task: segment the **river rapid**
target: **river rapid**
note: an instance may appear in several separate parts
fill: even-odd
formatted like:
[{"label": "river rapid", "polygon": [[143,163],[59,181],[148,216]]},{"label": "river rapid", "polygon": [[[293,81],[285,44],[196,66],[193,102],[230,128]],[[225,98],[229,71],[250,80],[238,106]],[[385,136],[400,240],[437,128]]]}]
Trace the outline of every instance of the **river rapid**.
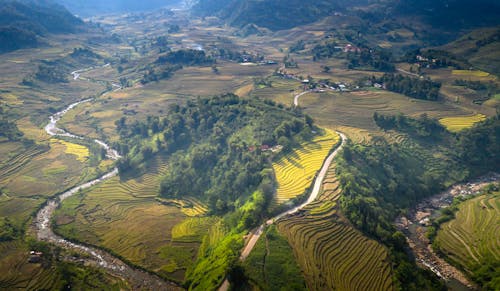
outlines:
[{"label": "river rapid", "polygon": [[[75,187],[60,194],[54,198],[49,199],[44,207],[37,212],[33,226],[38,240],[51,243],[69,250],[85,253],[87,256],[72,260],[88,265],[101,268],[110,273],[127,281],[133,290],[180,290],[181,288],[175,283],[166,281],[158,276],[130,266],[118,258],[109,253],[97,248],[73,242],[55,234],[51,227],[51,222],[55,211],[64,200],[78,193],[82,190],[89,188],[118,175],[118,169],[114,168],[109,172],[96,179]],[[45,131],[50,135],[54,137],[63,137],[80,140],[90,140],[106,150],[106,157],[115,161],[121,158],[118,152],[103,141],[75,135],[57,127],[57,122],[67,113],[79,105],[85,103],[94,101],[90,98],[73,103],[61,111],[56,113],[49,118],[49,122],[45,127]],[[76,71],[71,73],[76,81],[80,77],[80,73],[89,69]]]}]

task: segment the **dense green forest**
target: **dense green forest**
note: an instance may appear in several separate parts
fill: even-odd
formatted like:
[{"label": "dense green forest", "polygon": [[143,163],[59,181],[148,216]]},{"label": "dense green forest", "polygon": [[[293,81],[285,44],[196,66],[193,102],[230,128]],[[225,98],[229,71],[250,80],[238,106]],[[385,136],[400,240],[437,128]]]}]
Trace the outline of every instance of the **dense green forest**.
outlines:
[{"label": "dense green forest", "polygon": [[441,86],[441,83],[433,81],[429,79],[422,79],[405,76],[398,74],[385,74],[380,78],[373,78],[373,81],[377,82],[382,83],[387,90],[403,94],[412,98],[428,100],[434,101],[438,99],[439,95],[439,90]]},{"label": "dense green forest", "polygon": [[364,69],[381,71],[386,72],[391,72],[395,70],[393,63],[393,56],[389,51],[378,49],[373,49],[363,46],[358,47],[354,46],[346,47],[346,49],[335,42],[331,41],[322,44],[317,44],[311,49],[311,53],[313,56],[313,60],[318,61],[320,60],[334,57],[347,59],[347,67],[350,69]]},{"label": "dense green forest", "polygon": [[[269,166],[268,157],[269,151],[261,150],[279,144],[290,146],[312,136],[312,120],[299,112],[291,111],[268,101],[240,99],[237,95],[229,94],[206,99],[200,98],[194,101],[189,101],[183,106],[173,105],[163,117],[150,117],[144,122],[135,121],[129,125],[125,117],[116,123],[122,139],[116,146],[127,156],[119,161],[119,168],[124,174],[128,169],[140,167],[141,163],[157,152],[168,153],[172,155],[169,169],[161,184],[160,196],[178,199],[187,194],[208,202],[213,212],[222,213],[234,210],[261,185],[264,195],[272,195],[272,187],[268,171],[264,170]],[[250,226],[254,221],[255,217],[249,219],[245,223]],[[150,140],[144,144],[143,139]],[[188,194],[184,189],[190,189]]]},{"label": "dense green forest", "polygon": [[9,120],[7,109],[0,105],[0,137],[3,137],[10,141],[15,141],[20,140],[23,136],[23,134],[18,128],[14,121]]},{"label": "dense green forest", "polygon": [[[396,231],[392,223],[396,216],[423,198],[438,192],[453,183],[491,171],[498,171],[500,163],[500,147],[497,141],[500,139],[500,123],[499,116],[491,118],[457,134],[448,133],[435,121],[424,116],[419,119],[399,116],[382,116],[378,114],[374,116],[378,125],[385,129],[392,129],[408,133],[408,139],[406,143],[391,144],[382,138],[375,138],[371,146],[348,144],[339,158],[337,170],[343,190],[341,206],[346,216],[354,225],[365,233],[380,240],[391,249],[396,276],[404,290],[426,289],[440,287],[433,281],[428,281],[416,267],[409,262],[405,252],[405,243],[404,236]],[[427,142],[429,137],[433,137],[433,143]]]},{"label": "dense green forest", "polygon": [[183,66],[209,66],[215,63],[214,59],[206,55],[204,51],[200,50],[186,49],[180,49],[182,50],[172,51],[160,56],[154,63],[148,65],[141,81],[144,84],[151,82],[169,78],[178,70],[182,69]]}]

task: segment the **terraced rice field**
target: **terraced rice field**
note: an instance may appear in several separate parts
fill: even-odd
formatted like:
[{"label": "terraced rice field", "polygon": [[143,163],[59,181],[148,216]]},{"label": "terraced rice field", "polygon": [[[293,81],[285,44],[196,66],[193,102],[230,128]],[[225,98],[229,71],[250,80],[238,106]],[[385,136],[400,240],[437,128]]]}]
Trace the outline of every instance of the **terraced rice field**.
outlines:
[{"label": "terraced rice field", "polygon": [[439,122],[444,126],[450,131],[453,132],[457,132],[462,130],[468,128],[472,127],[475,123],[482,121],[486,119],[486,116],[482,114],[475,114],[477,115],[468,116],[448,117],[440,119]]},{"label": "terraced rice field", "polygon": [[44,289],[49,290],[53,288],[55,279],[56,279],[52,274],[54,270],[51,268],[44,269],[39,265],[27,263],[29,258],[27,246],[18,241],[16,242],[4,242],[0,243],[0,251],[2,255],[0,259],[0,289],[5,290],[21,289],[28,290],[40,290]]},{"label": "terraced rice field", "polygon": [[279,77],[271,77],[269,80],[272,85],[271,87],[255,86],[255,89],[249,95],[253,96],[273,100],[273,101],[289,106],[293,105],[294,97],[298,93],[302,92],[302,86],[299,81],[287,79],[283,79]]},{"label": "terraced rice field", "polygon": [[452,75],[461,76],[466,76],[483,77],[488,77],[490,74],[487,72],[476,70],[452,70]]},{"label": "terraced rice field", "polygon": [[89,149],[85,146],[73,143],[58,139],[51,139],[50,142],[52,145],[55,144],[61,144],[66,147],[65,148],[65,153],[75,155],[77,160],[81,162],[86,162],[90,155]]},{"label": "terraced rice field", "polygon": [[296,150],[292,153],[285,156],[273,164],[273,166],[278,184],[276,198],[276,202],[280,204],[284,203],[302,194],[312,183],[317,171],[319,171],[325,159],[330,151],[339,141],[339,136],[330,131],[325,131],[324,135],[318,136],[312,141],[303,145],[300,149]]},{"label": "terraced rice field", "polygon": [[343,132],[356,143],[364,143],[370,140],[370,136],[374,133],[380,133],[380,129],[376,125],[373,120],[373,115],[376,111],[381,114],[395,115],[400,113],[416,117],[426,112],[430,118],[442,118],[450,116],[462,116],[470,114],[469,111],[443,103],[413,99],[399,94],[382,90],[364,90],[366,91],[348,92],[335,92],[313,93],[302,96],[300,100],[300,105],[306,113],[313,117],[318,125],[325,128],[339,130]]},{"label": "terraced rice field", "polygon": [[166,158],[159,158],[150,162],[146,173],[138,177],[120,181],[119,177],[113,178],[83,193],[74,196],[66,200],[56,214],[57,230],[65,236],[109,249],[132,262],[143,267],[156,272],[172,280],[183,281],[186,270],[191,266],[196,258],[203,235],[207,233],[209,227],[214,221],[209,217],[195,217],[191,218],[182,212],[192,212],[193,216],[206,212],[206,206],[192,198],[185,200],[179,200],[178,204],[167,204],[156,200],[161,177],[166,170]]},{"label": "terraced rice field", "polygon": [[331,167],[323,184],[323,191],[318,200],[307,207],[305,215],[289,217],[281,220],[277,224],[280,232],[286,236],[294,251],[295,257],[305,275],[308,290],[394,290],[389,252],[377,242],[366,237],[350,225],[338,212],[337,201],[341,194],[335,174],[335,169]]},{"label": "terraced rice field", "polygon": [[477,264],[480,264],[486,260],[500,261],[500,191],[492,194],[482,195],[467,201],[459,205],[459,210],[456,214],[456,218],[442,225],[436,238],[436,243],[449,259],[469,271]]}]

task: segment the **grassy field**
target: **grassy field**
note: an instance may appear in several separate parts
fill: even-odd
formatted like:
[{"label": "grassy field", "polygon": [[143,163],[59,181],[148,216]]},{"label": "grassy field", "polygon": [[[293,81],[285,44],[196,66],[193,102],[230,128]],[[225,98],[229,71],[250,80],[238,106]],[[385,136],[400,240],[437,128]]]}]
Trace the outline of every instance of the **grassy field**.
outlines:
[{"label": "grassy field", "polygon": [[306,285],[302,273],[294,258],[292,249],[286,239],[277,231],[275,226],[273,225],[268,228],[263,236],[259,240],[249,256],[243,264],[245,272],[250,279],[251,283],[257,286],[261,290],[306,290]]},{"label": "grassy field", "polygon": [[307,207],[305,215],[289,217],[277,222],[277,226],[280,233],[286,236],[293,249],[297,261],[301,268],[306,280],[308,290],[394,290],[390,260],[388,251],[376,241],[368,238],[352,227],[338,211],[337,201],[341,193],[335,175],[335,168],[330,168],[323,185],[323,191],[319,199]]},{"label": "grassy field", "polygon": [[192,198],[176,201],[156,201],[161,175],[166,171],[166,161],[163,157],[150,161],[146,174],[120,181],[118,176],[95,187],[88,191],[68,199],[57,212],[55,219],[57,230],[65,236],[71,238],[107,248],[136,264],[159,273],[164,276],[179,281],[183,281],[187,269],[192,266],[198,252],[203,236],[207,233],[209,226],[215,222],[215,218],[201,217],[206,211],[206,206]]},{"label": "grassy field", "polygon": [[250,96],[264,98],[269,99],[274,101],[288,106],[293,106],[294,96],[302,91],[302,85],[297,81],[273,76],[268,78],[267,81],[270,82],[271,86],[255,86],[255,88],[250,94]]},{"label": "grassy field", "polygon": [[482,114],[475,114],[477,115],[470,116],[466,116],[448,117],[440,119],[439,122],[444,126],[450,131],[453,132],[457,132],[464,129],[472,127],[475,123],[482,121],[487,118],[486,117],[486,116]]},{"label": "grassy field", "polygon": [[273,167],[278,185],[276,197],[276,202],[280,204],[284,203],[302,194],[312,183],[316,173],[321,167],[325,159],[332,148],[339,140],[339,136],[330,131],[325,131],[325,134],[314,138],[311,142],[305,144],[299,149],[283,157],[273,164]]},{"label": "grassy field", "polygon": [[[494,192],[491,194],[482,195],[466,201],[460,204],[455,219],[442,225],[437,235],[435,242],[439,249],[453,262],[457,264],[464,269],[470,274],[482,266],[490,262],[497,262],[497,274],[499,273],[498,266],[500,259],[500,238],[498,234],[500,233],[500,192]],[[497,279],[496,288],[500,287],[500,283]]]}]

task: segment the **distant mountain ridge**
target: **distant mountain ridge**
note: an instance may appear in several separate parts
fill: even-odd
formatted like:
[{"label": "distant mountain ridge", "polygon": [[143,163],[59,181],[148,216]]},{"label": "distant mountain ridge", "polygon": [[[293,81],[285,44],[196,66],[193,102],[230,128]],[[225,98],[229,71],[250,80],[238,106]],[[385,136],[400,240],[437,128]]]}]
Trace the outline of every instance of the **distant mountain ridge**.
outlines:
[{"label": "distant mountain ridge", "polygon": [[343,0],[338,0],[334,1],[330,0],[305,1],[301,0],[269,0],[265,1],[261,0],[201,0],[191,9],[195,14],[203,16],[214,15],[219,17],[227,21],[232,25],[237,26],[244,26],[251,23],[273,30],[287,29],[296,26],[310,23],[332,14],[338,11],[342,11],[351,6],[358,4],[368,2],[365,0],[355,0],[351,1]]},{"label": "distant mountain ridge", "polygon": [[0,53],[30,47],[36,47],[39,43],[39,37],[51,33],[57,34],[60,33],[73,33],[83,28],[84,22],[72,14],[62,6],[47,0],[36,1],[26,0],[0,0]]},{"label": "distant mountain ridge", "polygon": [[363,10],[370,14],[377,14],[377,18],[408,17],[418,17],[425,23],[443,28],[457,30],[496,25],[500,24],[500,1],[496,0],[369,0],[321,0],[313,1],[291,0],[200,0],[191,8],[194,14],[202,16],[217,16],[234,26],[242,27],[252,23],[273,30],[287,29],[319,20],[336,12],[345,12],[349,11],[355,14],[357,10]]},{"label": "distant mountain ridge", "polygon": [[137,12],[161,8],[170,5],[174,5],[183,2],[182,0],[144,0],[140,1],[134,0],[55,0],[64,6],[73,13],[83,17],[87,17],[102,14],[129,12]]}]

